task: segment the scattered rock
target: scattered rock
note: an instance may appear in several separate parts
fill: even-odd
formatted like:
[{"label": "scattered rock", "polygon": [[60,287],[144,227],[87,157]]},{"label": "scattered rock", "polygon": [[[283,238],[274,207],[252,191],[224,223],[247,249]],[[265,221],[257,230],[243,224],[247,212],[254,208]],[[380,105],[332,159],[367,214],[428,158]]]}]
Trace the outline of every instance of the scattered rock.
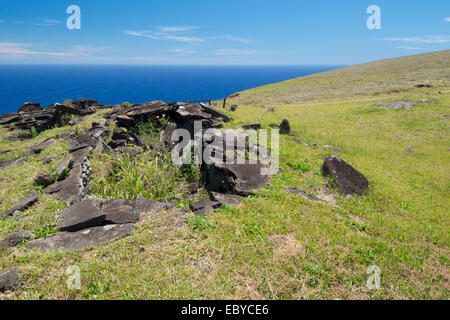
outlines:
[{"label": "scattered rock", "polygon": [[289,193],[296,195],[300,195],[312,201],[324,201],[319,198],[318,197],[309,195],[309,194],[302,190],[294,188],[295,187],[289,187],[285,190]]},{"label": "scattered rock", "polygon": [[19,108],[18,112],[29,112],[38,111],[42,111],[43,109],[40,105],[40,103],[27,102]]},{"label": "scattered rock", "polygon": [[140,197],[138,201],[134,200],[115,199],[113,200],[103,200],[92,197],[91,197],[76,203],[70,207],[61,215],[62,221],[58,226],[59,230],[73,232],[87,228],[113,224],[121,224],[134,223],[139,221],[139,213],[152,211],[164,207],[164,203]]},{"label": "scattered rock", "polygon": [[73,163],[73,161],[71,157],[67,157],[61,161],[58,166],[55,170],[55,175],[57,180],[60,181],[64,179],[68,174],[68,173],[72,167]]},{"label": "scattered rock", "polygon": [[51,138],[49,138],[38,144],[30,147],[31,153],[32,154],[38,154],[42,152],[42,151],[56,143],[56,140]]},{"label": "scattered rock", "polygon": [[27,198],[24,201],[17,205],[13,207],[9,210],[5,212],[0,215],[0,220],[11,216],[17,211],[24,211],[31,207],[33,205],[38,201],[38,197],[36,196],[31,196]]},{"label": "scattered rock", "polygon": [[289,135],[291,132],[290,124],[288,120],[286,119],[284,119],[281,123],[279,127],[280,133],[280,134],[284,134]]},{"label": "scattered rock", "polygon": [[242,128],[246,130],[257,130],[261,129],[261,124],[248,124],[246,125],[242,125]]},{"label": "scattered rock", "polygon": [[230,107],[230,111],[233,112],[235,112],[237,110],[238,106],[236,105],[231,105]]},{"label": "scattered rock", "polygon": [[406,152],[409,153],[413,153],[414,151],[413,147],[412,146],[408,146],[406,149]]},{"label": "scattered rock", "polygon": [[34,234],[31,233],[26,231],[21,231],[13,233],[6,238],[4,240],[0,241],[0,248],[2,248],[6,249],[12,247],[14,247],[26,240],[30,240],[35,238]]},{"label": "scattered rock", "polygon": [[80,123],[84,122],[86,120],[82,117],[76,117],[78,118],[74,118],[70,120],[69,120],[68,124],[71,126],[73,126]]},{"label": "scattered rock", "polygon": [[47,187],[50,185],[51,185],[56,182],[56,180],[54,176],[48,173],[42,173],[44,174],[39,174],[34,180],[34,184],[36,184],[38,186]]},{"label": "scattered rock", "polygon": [[221,203],[207,199],[202,199],[200,200],[190,204],[190,209],[196,214],[202,216],[207,215],[213,213],[216,208],[220,207]]},{"label": "scattered rock", "polygon": [[162,202],[150,199],[148,199],[138,195],[136,199],[135,208],[140,214],[149,214],[155,212],[156,210],[163,209],[170,209],[174,207],[174,205],[168,202]]},{"label": "scattered rock", "polygon": [[18,271],[14,269],[11,269],[7,271],[0,274],[0,291],[4,291],[9,289],[13,289],[14,287],[18,285],[20,277],[23,276]]},{"label": "scattered rock", "polygon": [[236,208],[241,204],[241,197],[237,195],[228,194],[224,194],[215,192],[211,192],[210,195],[210,199],[213,201],[220,203],[221,205],[228,206]]},{"label": "scattered rock", "polygon": [[272,107],[270,107],[266,109],[268,110],[266,111],[270,112],[274,112],[276,110]]},{"label": "scattered rock", "polygon": [[227,122],[231,120],[227,115],[203,103],[200,103],[201,108],[202,106],[202,111],[203,111],[211,115],[212,117],[221,119],[226,122]]},{"label": "scattered rock", "polygon": [[30,249],[37,249],[45,252],[47,251],[70,250],[81,250],[92,246],[111,242],[133,234],[133,224],[122,224],[118,225],[108,225],[97,227],[87,229],[75,232],[63,232],[44,238],[31,241],[26,244],[26,247]]},{"label": "scattered rock", "polygon": [[417,84],[416,83],[415,88],[431,88],[434,87],[430,84]]},{"label": "scattered rock", "polygon": [[340,192],[346,195],[352,195],[354,194],[361,195],[368,191],[368,180],[358,171],[337,156],[329,156],[324,158],[324,163],[322,166],[322,171],[324,175],[328,175],[332,177],[334,182],[337,186]]},{"label": "scattered rock", "polygon": [[42,158],[41,161],[45,164],[49,164],[55,160],[55,157],[44,157],[46,158]]},{"label": "scattered rock", "polygon": [[230,193],[244,196],[248,196],[254,191],[264,187],[267,183],[266,176],[261,174],[261,170],[264,166],[260,164],[213,164],[207,166],[203,172],[205,176],[206,186],[207,190],[223,193]]}]

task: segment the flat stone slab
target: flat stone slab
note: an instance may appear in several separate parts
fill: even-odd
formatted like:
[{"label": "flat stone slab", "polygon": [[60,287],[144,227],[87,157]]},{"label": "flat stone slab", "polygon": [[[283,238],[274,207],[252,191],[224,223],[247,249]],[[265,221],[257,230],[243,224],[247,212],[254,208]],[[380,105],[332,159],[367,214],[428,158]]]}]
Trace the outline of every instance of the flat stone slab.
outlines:
[{"label": "flat stone slab", "polygon": [[56,143],[56,140],[51,138],[46,140],[36,145],[30,147],[30,149],[32,154],[38,154],[40,153],[47,148]]},{"label": "flat stone slab", "polygon": [[62,231],[78,231],[83,229],[111,224],[119,224],[134,223],[139,220],[139,213],[134,209],[135,202],[130,200],[103,200],[92,197],[90,198],[76,203],[70,207],[61,215],[62,221],[57,227]]},{"label": "flat stone slab", "polygon": [[5,249],[16,246],[22,242],[26,240],[30,240],[35,238],[34,234],[31,233],[26,231],[19,231],[10,235],[0,242],[0,248],[4,248]]},{"label": "flat stone slab", "polygon": [[237,208],[241,203],[240,196],[236,195],[228,194],[224,194],[215,192],[211,192],[210,195],[211,200],[218,202],[222,205]]},{"label": "flat stone slab", "polygon": [[264,166],[261,164],[213,164],[208,166],[206,170],[207,186],[207,190],[223,193],[230,193],[245,196],[247,196],[268,184],[267,177],[261,174],[261,170]]},{"label": "flat stone slab", "polygon": [[67,157],[61,161],[58,166],[55,170],[56,177],[59,181],[64,179],[67,176],[68,170],[69,172],[72,167],[73,163],[73,161],[71,157]]},{"label": "flat stone slab", "polygon": [[24,211],[33,205],[38,201],[38,197],[36,196],[31,196],[27,198],[24,201],[17,205],[13,207],[9,210],[5,212],[0,215],[0,220],[7,217],[11,216],[17,211]]},{"label": "flat stone slab", "polygon": [[46,252],[47,251],[55,251],[68,250],[72,251],[77,250],[81,250],[93,246],[111,242],[132,235],[134,228],[132,224],[123,224],[119,225],[107,225],[99,227],[88,228],[77,232],[63,232],[44,238],[31,241],[26,244],[26,247],[30,249],[35,249]]},{"label": "flat stone slab", "polygon": [[368,191],[368,187],[369,183],[365,176],[343,160],[336,156],[329,156],[324,159],[322,167],[322,171],[324,175],[328,175],[332,177],[334,182],[337,186],[340,192],[346,195],[354,195],[352,194],[362,195]]},{"label": "flat stone slab", "polygon": [[18,285],[20,277],[22,276],[18,271],[14,269],[11,269],[5,272],[1,273],[0,274],[0,291],[4,291],[8,289],[11,289]]}]

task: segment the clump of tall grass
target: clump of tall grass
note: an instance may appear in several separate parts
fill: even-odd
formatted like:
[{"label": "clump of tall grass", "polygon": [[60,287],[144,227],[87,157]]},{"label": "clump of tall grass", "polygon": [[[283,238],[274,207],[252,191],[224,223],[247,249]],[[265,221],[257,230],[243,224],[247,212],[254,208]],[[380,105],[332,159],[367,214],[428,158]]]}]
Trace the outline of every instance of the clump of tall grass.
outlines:
[{"label": "clump of tall grass", "polygon": [[182,186],[183,180],[182,173],[176,169],[168,157],[160,154],[155,156],[153,152],[147,152],[134,156],[123,154],[118,158],[106,155],[108,161],[112,163],[113,167],[109,175],[98,178],[91,182],[91,193],[96,196],[101,198],[108,199],[118,198],[123,199],[135,199],[138,195],[157,200],[174,198],[182,194]]}]

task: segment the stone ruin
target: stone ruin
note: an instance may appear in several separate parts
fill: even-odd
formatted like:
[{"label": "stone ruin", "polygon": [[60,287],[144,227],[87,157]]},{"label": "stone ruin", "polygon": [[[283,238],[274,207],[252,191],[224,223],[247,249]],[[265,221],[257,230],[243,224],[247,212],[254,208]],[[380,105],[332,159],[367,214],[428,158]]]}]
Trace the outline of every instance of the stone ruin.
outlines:
[{"label": "stone ruin", "polygon": [[[26,244],[26,248],[36,248],[44,251],[65,249],[78,250],[94,245],[113,241],[132,234],[134,225],[143,214],[148,214],[159,209],[171,209],[173,204],[139,197],[135,200],[103,200],[89,196],[89,178],[91,170],[89,157],[94,151],[98,153],[110,152],[115,150],[133,155],[142,152],[147,148],[133,129],[139,123],[164,117],[170,121],[161,132],[161,144],[172,146],[178,141],[171,141],[171,134],[176,129],[187,129],[193,138],[195,121],[200,121],[203,129],[220,129],[224,122],[231,120],[228,116],[207,105],[184,102],[165,103],[159,102],[117,106],[103,106],[96,101],[80,99],[68,105],[56,104],[43,109],[38,103],[25,103],[17,113],[10,113],[0,116],[0,123],[12,131],[19,129],[30,131],[30,136],[23,135],[22,140],[31,137],[32,128],[38,132],[57,126],[61,126],[65,115],[85,116],[106,108],[114,108],[101,119],[92,123],[92,127],[79,136],[73,131],[66,132],[57,137],[46,140],[30,148],[30,155],[38,154],[60,139],[66,139],[70,156],[62,160],[53,174],[43,173],[35,178],[35,183],[44,187],[44,193],[55,195],[70,206],[59,217],[58,229],[62,232],[44,238],[32,240]],[[268,184],[267,177],[261,174],[262,163],[225,164],[218,161],[210,164],[201,164],[202,182],[205,188],[210,194],[210,199],[204,199],[190,204],[190,208],[196,215],[208,215],[221,206],[226,205],[236,207],[240,204],[242,196],[246,196]],[[20,204],[1,214],[0,219],[15,215],[19,212],[25,210],[38,201],[38,197],[32,196]],[[202,143],[203,150],[220,135],[227,135],[227,130],[219,130],[210,140]],[[245,148],[258,148],[247,140]],[[241,151],[237,149],[233,147],[231,153]],[[230,151],[229,146],[224,145],[224,150]]]}]

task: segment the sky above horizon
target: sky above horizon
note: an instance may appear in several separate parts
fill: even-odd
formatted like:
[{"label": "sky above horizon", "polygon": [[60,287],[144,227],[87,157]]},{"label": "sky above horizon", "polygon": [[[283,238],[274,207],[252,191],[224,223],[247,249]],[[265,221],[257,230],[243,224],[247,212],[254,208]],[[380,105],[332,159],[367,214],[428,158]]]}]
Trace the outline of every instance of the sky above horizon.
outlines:
[{"label": "sky above horizon", "polygon": [[[450,1],[434,0],[421,1],[351,0],[342,1],[324,0],[309,1],[297,0],[183,0],[136,0],[130,1],[76,0],[0,0],[0,64],[158,64],[181,65],[349,65],[387,58],[450,49]],[[81,29],[69,29],[66,23],[70,15],[66,11],[71,4],[79,6],[81,13]],[[366,20],[372,15],[366,12],[370,5],[377,5],[380,9],[381,29],[368,29]]]}]

